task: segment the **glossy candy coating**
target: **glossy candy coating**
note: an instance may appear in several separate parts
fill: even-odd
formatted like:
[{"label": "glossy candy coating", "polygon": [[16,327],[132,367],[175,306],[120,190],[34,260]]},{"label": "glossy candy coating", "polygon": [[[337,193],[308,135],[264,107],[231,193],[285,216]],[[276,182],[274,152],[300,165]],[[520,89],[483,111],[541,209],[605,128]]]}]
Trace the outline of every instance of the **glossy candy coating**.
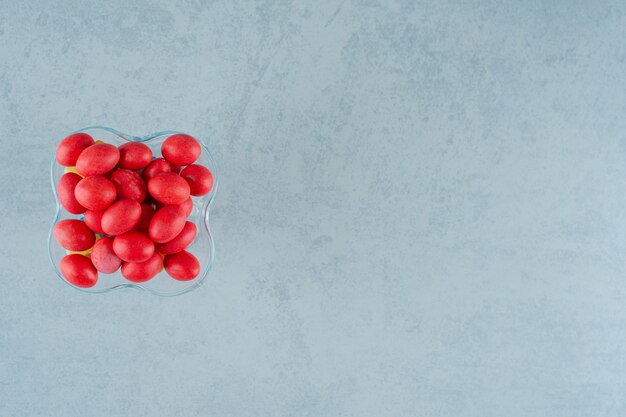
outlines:
[{"label": "glossy candy coating", "polygon": [[156,210],[152,205],[145,203],[141,203],[141,213],[140,218],[138,222],[135,226],[136,230],[146,233],[148,232],[149,225],[152,218]]},{"label": "glossy candy coating", "polygon": [[189,198],[190,194],[190,188],[188,182],[177,174],[169,172],[171,173],[160,173],[149,180],[148,185],[148,191],[153,198],[164,204],[180,204]]},{"label": "glossy candy coating", "polygon": [[205,166],[193,164],[184,168],[180,174],[180,176],[186,180],[190,187],[190,194],[194,196],[202,196],[207,194],[211,191],[213,184],[213,177],[210,171]]},{"label": "glossy candy coating", "polygon": [[[87,256],[92,252],[93,246],[83,251],[75,251],[67,250],[66,248],[65,252],[67,255],[72,254],[79,254],[84,255],[89,257],[91,256]],[[95,234],[95,242],[97,242],[101,237],[101,235],[97,234]]]},{"label": "glossy candy coating", "polygon": [[185,202],[178,204],[183,208],[186,217],[189,217],[193,209],[193,201],[190,196]]},{"label": "glossy candy coating", "polygon": [[56,155],[56,159],[59,164],[66,167],[72,167],[76,165],[76,161],[83,150],[94,144],[93,138],[89,135],[85,133],[75,133],[70,135],[62,140],[57,148]]},{"label": "glossy candy coating", "polygon": [[115,186],[118,198],[126,198],[134,200],[141,203],[147,198],[147,190],[145,182],[139,174],[133,171],[126,169],[119,169],[112,172],[110,176],[110,179]]},{"label": "glossy candy coating", "polygon": [[156,158],[144,169],[142,173],[142,177],[146,183],[152,178],[157,175],[161,173],[166,173],[172,171],[170,163],[163,158]]},{"label": "glossy candy coating", "polygon": [[70,172],[65,174],[60,178],[57,190],[59,201],[62,207],[70,213],[75,214],[84,213],[87,209],[79,203],[75,196],[75,189],[77,185],[82,179],[80,175]]},{"label": "glossy candy coating", "polygon": [[[190,217],[189,216],[193,210],[193,205],[194,207],[193,201],[190,196],[190,198],[179,204],[176,204],[183,208],[186,217]],[[159,209],[167,205],[167,204],[157,201],[155,201],[156,208]]]},{"label": "glossy candy coating", "polygon": [[119,147],[120,157],[118,163],[118,167],[133,170],[140,170],[147,166],[152,161],[152,152],[148,146],[142,143],[136,142],[127,142]]},{"label": "glossy candy coating", "polygon": [[84,221],[87,226],[91,230],[96,233],[105,234],[104,230],[102,229],[101,222],[103,214],[105,210],[87,210],[84,214]]},{"label": "glossy candy coating", "polygon": [[56,240],[64,249],[71,251],[84,251],[94,246],[95,238],[94,232],[90,230],[84,222],[74,219],[66,219],[58,222],[54,225],[53,233]]},{"label": "glossy candy coating", "polygon": [[70,284],[83,288],[88,288],[92,287],[97,283],[98,277],[98,273],[88,257],[78,254],[71,254],[65,256],[60,262],[60,270],[62,274]]},{"label": "glossy candy coating", "polygon": [[114,237],[113,246],[114,253],[123,260],[129,262],[143,262],[150,258],[154,252],[154,243],[143,233],[136,231],[130,231]]},{"label": "glossy candy coating", "polygon": [[178,205],[168,205],[156,211],[149,224],[149,237],[156,243],[164,243],[173,239],[181,232],[185,225],[186,221],[186,217],[184,209]]},{"label": "glossy candy coating", "polygon": [[162,270],[163,260],[162,256],[155,251],[148,260],[141,262],[125,262],[122,266],[122,275],[131,282],[144,282],[150,280]]},{"label": "glossy candy coating", "polygon": [[174,254],[166,255],[164,259],[164,267],[168,274],[173,278],[180,281],[185,281],[193,279],[200,273],[200,265],[196,257],[190,253],[184,250]]},{"label": "glossy candy coating", "polygon": [[122,263],[122,261],[115,253],[113,249],[113,238],[109,237],[103,237],[94,244],[91,254],[91,260],[95,268],[100,272],[107,274],[113,273],[119,269]]},{"label": "glossy candy coating", "polygon": [[120,235],[133,229],[139,221],[142,211],[140,203],[134,200],[128,199],[122,199],[117,201],[105,210],[101,220],[101,226],[104,232],[109,235]]},{"label": "glossy candy coating", "polygon": [[201,147],[197,140],[190,136],[185,134],[174,134],[164,141],[161,148],[163,157],[173,165],[183,166],[192,164],[199,158],[201,151]]},{"label": "glossy candy coating", "polygon": [[187,248],[191,243],[194,239],[197,233],[197,228],[195,224],[191,222],[187,221],[184,226],[181,232],[174,238],[168,242],[156,245],[156,250],[163,254],[171,254],[179,252]]},{"label": "glossy candy coating", "polygon": [[80,204],[90,210],[103,210],[110,206],[115,201],[116,195],[116,190],[114,185],[111,181],[104,177],[99,175],[93,175],[82,179],[76,186],[75,191],[75,197]]},{"label": "glossy candy coating", "polygon": [[184,166],[170,164],[171,166],[171,172],[178,174],[183,170]]},{"label": "glossy candy coating", "polygon": [[104,143],[99,144],[95,144],[83,150],[80,154],[76,162],[76,168],[79,173],[84,176],[98,175],[102,175],[108,172],[114,168],[118,162],[120,157],[120,153],[117,147]]}]

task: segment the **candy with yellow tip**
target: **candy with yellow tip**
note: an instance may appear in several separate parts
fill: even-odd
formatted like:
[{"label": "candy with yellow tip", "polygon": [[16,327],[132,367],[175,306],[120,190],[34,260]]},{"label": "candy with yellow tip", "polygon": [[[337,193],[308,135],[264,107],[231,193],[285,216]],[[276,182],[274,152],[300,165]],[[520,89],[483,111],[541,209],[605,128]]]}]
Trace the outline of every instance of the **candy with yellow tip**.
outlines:
[{"label": "candy with yellow tip", "polygon": [[165,254],[163,254],[157,251],[158,254],[162,257],[162,261],[161,266],[159,272],[159,273],[163,271],[164,267],[163,268],[164,257],[165,259]]},{"label": "candy with yellow tip", "polygon": [[[86,256],[92,252],[93,246],[92,247],[86,250],[82,251],[75,251],[65,250],[65,251],[67,255],[74,254],[78,254]],[[97,233],[95,235],[95,239],[94,243],[98,241],[98,240],[103,236]]]},{"label": "candy with yellow tip", "polygon": [[79,173],[78,173],[75,166],[70,166],[72,167],[65,167],[64,169],[64,173],[74,173],[82,177],[84,177]]},{"label": "candy with yellow tip", "polygon": [[[75,173],[81,176],[81,177],[85,177],[79,173],[78,172],[75,166],[64,167],[64,173],[66,173],[70,172]],[[97,140],[93,143],[96,144],[100,144],[105,143],[101,140]]]}]

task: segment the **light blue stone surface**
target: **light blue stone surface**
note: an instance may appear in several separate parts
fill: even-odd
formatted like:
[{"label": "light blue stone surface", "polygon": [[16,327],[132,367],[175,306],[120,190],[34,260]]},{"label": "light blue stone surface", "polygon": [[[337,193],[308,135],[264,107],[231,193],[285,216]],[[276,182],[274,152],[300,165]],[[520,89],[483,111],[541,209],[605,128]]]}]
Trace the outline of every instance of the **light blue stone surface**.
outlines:
[{"label": "light blue stone surface", "polygon": [[[107,416],[500,417],[625,416],[626,407],[626,4],[618,1],[258,1],[0,1],[0,416]],[[57,142],[67,133],[94,123],[137,134],[172,128],[204,137],[220,168],[221,181],[212,219],[217,251],[215,266],[204,287],[179,298],[165,299],[132,290],[97,296],[76,292],[59,281],[48,263],[46,238],[55,207],[47,170]]]}]

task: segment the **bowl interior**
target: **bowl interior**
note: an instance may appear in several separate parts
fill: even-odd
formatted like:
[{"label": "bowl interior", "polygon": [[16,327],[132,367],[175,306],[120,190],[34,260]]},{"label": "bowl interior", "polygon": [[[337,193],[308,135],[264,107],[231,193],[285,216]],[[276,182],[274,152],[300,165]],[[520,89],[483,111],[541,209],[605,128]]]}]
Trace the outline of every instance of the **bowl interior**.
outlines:
[{"label": "bowl interior", "polygon": [[[199,197],[192,197],[193,203],[193,210],[188,219],[196,225],[198,231],[195,239],[186,250],[195,255],[199,262],[201,269],[198,277],[189,281],[178,281],[172,278],[163,270],[149,281],[141,283],[133,283],[122,277],[120,269],[112,274],[99,273],[97,284],[93,287],[85,289],[76,287],[68,283],[60,272],[59,265],[62,258],[67,254],[65,249],[60,246],[53,237],[52,230],[54,226],[59,220],[68,219],[83,219],[82,214],[76,215],[67,212],[59,203],[57,191],[57,185],[61,177],[65,172],[65,167],[58,164],[53,155],[51,170],[51,181],[57,204],[57,210],[50,230],[48,242],[50,259],[58,277],[68,285],[86,292],[95,293],[102,293],[121,288],[132,288],[146,290],[156,295],[167,296],[179,295],[198,287],[206,278],[214,261],[214,244],[209,227],[209,211],[217,189],[218,182],[216,166],[206,146],[199,140],[203,149],[197,163],[203,165],[211,171],[214,177],[214,186],[209,194]],[[79,130],[91,135],[96,140],[118,146],[130,141],[139,141],[145,143],[152,151],[154,157],[161,157],[161,145],[170,135],[181,132],[167,131],[155,133],[142,137],[131,136],[106,127],[91,127]]]}]

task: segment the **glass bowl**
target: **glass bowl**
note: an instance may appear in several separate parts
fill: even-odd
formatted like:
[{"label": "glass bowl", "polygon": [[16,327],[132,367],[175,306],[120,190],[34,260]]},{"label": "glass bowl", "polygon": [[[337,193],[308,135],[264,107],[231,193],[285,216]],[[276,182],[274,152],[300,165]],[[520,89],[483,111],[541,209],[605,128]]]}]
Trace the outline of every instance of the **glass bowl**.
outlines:
[{"label": "glass bowl", "polygon": [[[197,234],[193,242],[185,249],[195,255],[200,264],[200,273],[195,279],[188,281],[179,281],[172,278],[166,273],[164,269],[153,278],[145,282],[139,283],[130,282],[121,275],[121,268],[112,274],[98,273],[98,280],[95,286],[88,288],[80,288],[69,283],[62,275],[60,271],[60,261],[68,253],[56,241],[53,235],[54,225],[59,221],[65,219],[84,219],[82,214],[75,215],[68,212],[61,206],[58,195],[57,186],[61,177],[65,172],[65,168],[57,163],[53,154],[50,175],[56,202],[56,210],[49,233],[48,239],[49,257],[56,274],[67,285],[85,292],[94,293],[104,293],[123,288],[132,288],[147,291],[158,296],[173,296],[183,294],[200,286],[205,280],[212,266],[214,259],[214,242],[210,231],[209,222],[210,209],[218,187],[218,177],[215,163],[205,144],[198,140],[201,145],[202,151],[200,156],[196,163],[203,165],[211,171],[214,179],[214,184],[209,194],[199,197],[192,196],[193,204],[193,209],[187,220],[193,222],[197,228]],[[76,131],[87,133],[96,140],[100,140],[118,147],[127,142],[142,142],[151,148],[154,157],[161,157],[161,144],[171,135],[183,132],[171,131],[163,131],[150,134],[142,137],[132,136],[107,127],[93,126]]]}]

